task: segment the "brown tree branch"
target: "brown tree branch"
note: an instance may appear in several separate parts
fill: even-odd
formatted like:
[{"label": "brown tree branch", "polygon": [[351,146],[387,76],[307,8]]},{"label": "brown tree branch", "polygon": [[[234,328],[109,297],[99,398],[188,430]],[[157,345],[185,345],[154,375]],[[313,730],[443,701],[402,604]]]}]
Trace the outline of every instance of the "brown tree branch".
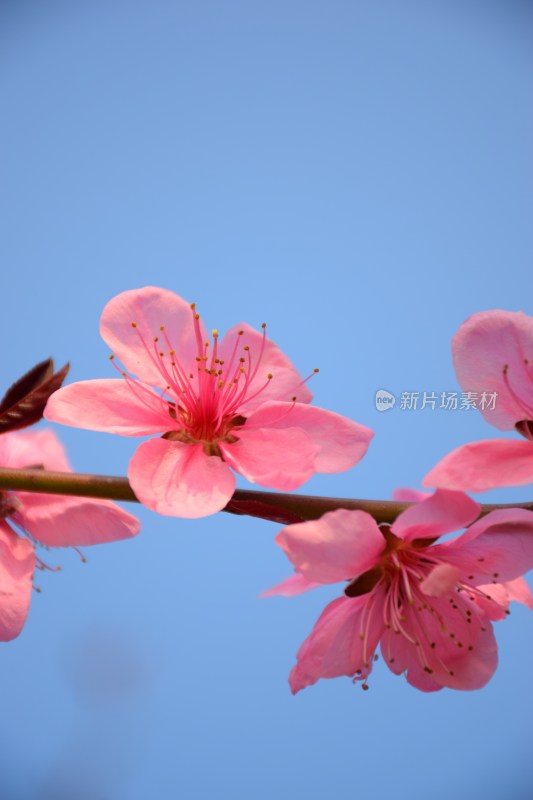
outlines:
[{"label": "brown tree branch", "polygon": [[[376,500],[337,498],[248,490],[237,490],[224,510],[230,513],[254,516],[284,524],[309,519],[316,519],[326,512],[340,508],[366,511],[380,523],[392,521],[411,504],[387,500]],[[37,469],[20,469],[0,468],[0,491],[20,491],[88,497],[133,502],[139,502],[126,478],[87,474],[54,472]],[[533,512],[533,502],[510,504],[482,504],[482,515],[501,508],[522,508]]]}]

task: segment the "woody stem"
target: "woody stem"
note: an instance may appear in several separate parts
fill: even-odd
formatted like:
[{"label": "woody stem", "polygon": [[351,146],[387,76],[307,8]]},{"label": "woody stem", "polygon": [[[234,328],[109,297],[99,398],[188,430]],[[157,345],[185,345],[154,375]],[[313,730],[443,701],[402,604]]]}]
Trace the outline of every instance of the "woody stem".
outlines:
[{"label": "woody stem", "polygon": [[[390,523],[411,504],[403,502],[344,498],[335,498],[250,490],[236,490],[229,503],[223,510],[232,513],[249,515],[284,522],[284,511],[288,517],[304,519],[316,519],[326,512],[341,508],[366,511],[379,523]],[[22,469],[0,468],[0,490],[11,490],[138,502],[127,478],[87,474],[54,472],[37,469]],[[522,508],[533,512],[533,501],[515,504],[482,504],[482,515],[501,508]]]}]

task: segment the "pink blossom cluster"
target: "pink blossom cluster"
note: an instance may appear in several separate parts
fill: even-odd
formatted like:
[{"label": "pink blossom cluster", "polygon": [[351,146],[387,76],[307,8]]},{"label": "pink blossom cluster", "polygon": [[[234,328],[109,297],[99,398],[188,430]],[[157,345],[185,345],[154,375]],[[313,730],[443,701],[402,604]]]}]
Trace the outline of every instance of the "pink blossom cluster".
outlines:
[{"label": "pink blossom cluster", "polygon": [[[10,640],[19,635],[28,614],[35,570],[51,568],[38,554],[43,549],[70,547],[76,548],[130,538],[136,535],[140,528],[138,520],[115,503],[108,501],[19,491],[21,492],[0,492],[0,641]],[[7,432],[0,435],[0,465],[17,469],[34,468],[63,472],[71,471],[64,449],[54,433],[48,430],[21,432]]]},{"label": "pink blossom cluster", "polygon": [[[491,621],[505,618],[510,600],[518,600],[533,609],[533,598],[521,574],[533,567],[533,512],[517,509],[494,511],[479,520],[480,506],[464,493],[441,489],[401,513],[392,525],[378,525],[367,512],[341,509],[325,514],[321,519],[288,526],[275,538],[294,566],[297,574],[266,593],[292,595],[326,584],[345,582],[344,593],[326,607],[308,638],[303,642],[289,680],[294,693],[320,679],[351,675],[367,689],[378,643],[387,666],[396,674],[405,673],[408,683],[428,693],[446,687],[465,690],[481,688],[491,677],[497,665],[497,651]],[[466,531],[457,538],[438,542],[439,537],[464,527]]]},{"label": "pink blossom cluster", "polygon": [[[524,440],[494,439],[464,445],[448,455],[424,478],[423,485],[436,489],[433,494],[410,491],[402,497],[412,503],[392,524],[378,524],[369,513],[339,508],[319,518],[287,525],[275,538],[296,570],[292,576],[264,594],[292,596],[330,583],[343,583],[341,595],[326,607],[300,649],[289,680],[293,693],[322,679],[347,675],[367,689],[378,646],[389,669],[423,692],[445,687],[467,690],[483,687],[497,668],[497,649],[491,622],[505,618],[512,599],[533,608],[533,597],[522,575],[533,567],[533,511],[509,507],[486,514],[466,493],[533,482],[533,319],[521,312],[489,311],[476,314],[459,327],[451,346],[459,384],[466,392],[497,392],[497,408],[481,412],[499,430],[515,430]],[[52,393],[44,414],[49,421],[127,436],[145,437],[130,460],[127,476],[138,499],[151,510],[166,515],[195,518],[219,512],[232,501],[236,472],[251,482],[280,491],[293,491],[316,473],[335,473],[350,469],[364,457],[373,434],[370,428],[312,404],[308,383],[267,335],[264,324],[259,332],[242,321],[220,338],[217,329],[208,333],[195,307],[166,289],[147,287],[120,293],[107,304],[101,317],[101,333],[110,350],[117,377],[76,382]],[[138,521],[111,502],[6,492],[0,496],[0,640],[16,637],[26,618],[35,566],[43,566],[34,547],[79,546],[133,536],[138,530]],[[45,469],[69,470],[63,451],[52,432],[10,433],[0,435],[0,465],[19,467],[38,464]],[[441,539],[461,528],[459,537]]]},{"label": "pink blossom cluster", "polygon": [[316,472],[333,473],[349,469],[364,456],[373,434],[371,430],[338,414],[311,406],[312,395],[306,384],[283,352],[266,337],[264,325],[260,333],[245,323],[236,324],[221,340],[216,329],[209,336],[196,308],[168,290],[151,287],[121,293],[105,306],[101,320],[101,335],[112,350],[112,359],[119,372],[120,378],[85,381],[69,385],[51,396],[44,414],[48,420],[83,428],[129,436],[160,435],[140,444],[128,467],[128,477],[138,499],[149,508],[162,514],[197,518],[222,510],[235,490],[234,470],[252,482],[284,492],[298,488]]}]

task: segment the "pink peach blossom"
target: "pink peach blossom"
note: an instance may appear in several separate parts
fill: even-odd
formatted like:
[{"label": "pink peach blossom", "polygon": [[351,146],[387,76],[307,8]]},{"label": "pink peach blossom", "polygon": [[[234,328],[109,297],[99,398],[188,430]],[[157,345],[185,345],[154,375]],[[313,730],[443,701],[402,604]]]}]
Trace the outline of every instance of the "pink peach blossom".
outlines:
[{"label": "pink peach blossom", "polygon": [[496,393],[496,403],[493,409],[489,402],[479,409],[486,420],[500,430],[516,430],[525,440],[494,439],[470,443],[459,447],[443,458],[422,481],[425,486],[446,488],[477,492],[504,486],[524,485],[533,482],[533,318],[521,312],[494,310],[475,314],[459,327],[452,341],[453,362],[459,382],[464,391],[476,393],[479,398]]},{"label": "pink peach blossom", "polygon": [[285,355],[262,333],[241,322],[220,339],[215,329],[211,343],[196,309],[174,293],[160,288],[148,287],[121,293],[107,304],[101,318],[101,335],[124,366],[121,379],[93,380],[72,384],[53,394],[44,413],[49,420],[84,428],[132,436],[162,434],[141,444],[129,464],[128,477],[139,500],[158,513],[186,517],[201,517],[223,509],[236,488],[233,470],[253,482],[285,492],[297,488],[316,472],[332,473],[348,469],[363,457],[373,434],[369,429],[332,412],[310,406],[311,392]]},{"label": "pink peach blossom", "polygon": [[[408,683],[423,691],[435,691],[445,687],[466,690],[481,688],[491,677],[497,667],[497,648],[490,620],[503,619],[513,598],[533,608],[530,591],[520,575],[533,567],[533,512],[517,509],[497,510],[478,520],[480,506],[463,493],[439,489],[434,494],[412,505],[390,525],[378,525],[367,512],[341,509],[326,513],[321,519],[287,526],[275,538],[295,567],[296,574],[267,593],[293,595],[321,584],[348,581],[343,595],[326,606],[309,637],[302,644],[289,680],[293,694],[325,677],[351,676],[366,688],[378,644],[387,667],[396,674],[405,673]],[[437,538],[462,527],[468,527],[461,536],[436,543]]]},{"label": "pink peach blossom", "polygon": [[[533,610],[533,596],[526,581],[521,576],[513,580],[498,584],[493,581],[489,584],[477,587],[484,594],[476,594],[474,598],[475,602],[481,605],[489,615],[491,619],[503,619],[508,612],[510,601],[520,602]],[[407,487],[403,487],[393,490],[393,499],[400,502],[419,502],[429,497],[431,493]],[[487,600],[485,594],[498,601],[496,605],[491,599]],[[314,588],[311,584],[309,588]]]},{"label": "pink peach blossom", "polygon": [[[111,501],[23,492],[1,491],[0,496],[0,641],[8,641],[18,636],[25,622],[29,608],[33,574],[36,567],[47,567],[35,553],[36,546],[54,547],[83,546],[113,541],[133,537],[139,530],[139,521]],[[14,468],[39,468],[68,472],[70,468],[63,448],[54,433],[48,429],[22,433],[10,432],[0,435],[0,466]]]}]

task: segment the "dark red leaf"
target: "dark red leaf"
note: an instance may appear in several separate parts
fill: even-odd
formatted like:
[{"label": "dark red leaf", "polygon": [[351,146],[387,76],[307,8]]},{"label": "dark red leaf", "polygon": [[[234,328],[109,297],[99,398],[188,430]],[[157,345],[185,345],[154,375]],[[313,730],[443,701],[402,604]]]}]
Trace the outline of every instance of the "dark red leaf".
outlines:
[{"label": "dark red leaf", "polygon": [[39,363],[32,368],[12,385],[8,390],[0,403],[0,415],[26,396],[30,392],[41,384],[53,375],[53,359],[48,359]]},{"label": "dark red leaf", "polygon": [[53,392],[60,388],[69,370],[69,363],[54,375],[54,364],[51,358],[36,365],[12,385],[8,390],[0,403],[0,433],[20,429],[38,422],[42,417],[48,399]]}]

